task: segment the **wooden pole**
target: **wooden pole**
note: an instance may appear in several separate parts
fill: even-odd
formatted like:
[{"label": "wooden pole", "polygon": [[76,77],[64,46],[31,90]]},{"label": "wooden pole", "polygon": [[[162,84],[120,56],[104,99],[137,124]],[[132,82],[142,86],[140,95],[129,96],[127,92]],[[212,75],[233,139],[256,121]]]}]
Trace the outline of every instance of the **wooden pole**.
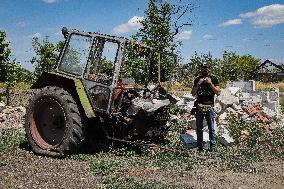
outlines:
[{"label": "wooden pole", "polygon": [[158,52],[158,83],[160,86],[161,80],[160,81],[161,76],[161,70],[160,57],[160,52]]}]

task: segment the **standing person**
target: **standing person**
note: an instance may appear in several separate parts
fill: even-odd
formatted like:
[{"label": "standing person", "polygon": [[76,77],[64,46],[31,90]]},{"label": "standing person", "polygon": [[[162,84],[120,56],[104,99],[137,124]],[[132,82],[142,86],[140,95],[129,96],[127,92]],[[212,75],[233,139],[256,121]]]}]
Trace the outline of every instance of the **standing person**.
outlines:
[{"label": "standing person", "polygon": [[206,119],[209,131],[210,149],[211,153],[215,153],[216,149],[216,141],[215,124],[215,120],[216,114],[214,110],[214,96],[216,95],[220,95],[221,90],[220,87],[218,79],[215,76],[211,75],[211,70],[209,65],[204,63],[201,67],[201,75],[196,78],[195,78],[193,87],[191,93],[193,96],[197,96],[197,99],[195,103],[196,107],[196,124],[197,130],[196,128],[197,138],[197,146],[199,151],[203,151],[203,122],[204,118]]}]

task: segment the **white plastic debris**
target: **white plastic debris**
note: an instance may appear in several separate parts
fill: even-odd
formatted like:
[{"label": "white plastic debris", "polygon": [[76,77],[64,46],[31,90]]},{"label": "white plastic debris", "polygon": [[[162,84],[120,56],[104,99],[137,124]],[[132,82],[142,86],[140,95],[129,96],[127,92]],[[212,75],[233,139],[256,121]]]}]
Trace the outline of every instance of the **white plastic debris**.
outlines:
[{"label": "white plastic debris", "polygon": [[[190,149],[197,147],[197,138],[196,131],[194,130],[187,130],[187,132],[183,134],[180,134],[181,140],[186,146],[189,150]],[[208,146],[209,140],[209,134],[207,132],[203,132],[203,143],[206,143]]]},{"label": "white plastic debris", "polygon": [[140,108],[148,112],[153,112],[162,107],[165,106],[169,105],[170,103],[169,99],[162,100],[154,99],[153,100],[141,98],[136,98],[132,100],[132,103],[134,107],[132,107],[132,109],[137,111],[137,108],[139,111],[139,107]]}]

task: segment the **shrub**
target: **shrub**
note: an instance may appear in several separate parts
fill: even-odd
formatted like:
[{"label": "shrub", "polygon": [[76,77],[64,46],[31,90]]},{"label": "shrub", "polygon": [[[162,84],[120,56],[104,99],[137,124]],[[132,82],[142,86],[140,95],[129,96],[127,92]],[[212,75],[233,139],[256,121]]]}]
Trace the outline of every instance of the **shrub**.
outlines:
[{"label": "shrub", "polygon": [[266,127],[268,126],[263,124],[256,122],[258,121],[250,120],[250,121],[242,119],[243,118],[230,117],[228,121],[227,129],[228,129],[231,135],[236,141],[239,144],[244,145],[250,147],[254,147],[260,150],[271,151],[275,152],[275,149],[279,149],[283,154],[284,138],[284,130],[283,126],[276,126],[276,127],[271,133],[267,131]]}]

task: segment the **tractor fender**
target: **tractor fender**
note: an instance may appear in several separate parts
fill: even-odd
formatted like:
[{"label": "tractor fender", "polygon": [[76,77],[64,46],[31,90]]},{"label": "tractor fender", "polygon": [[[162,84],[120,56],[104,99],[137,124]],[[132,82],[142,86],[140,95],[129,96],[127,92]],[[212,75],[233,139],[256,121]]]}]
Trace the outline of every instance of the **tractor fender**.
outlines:
[{"label": "tractor fender", "polygon": [[55,72],[43,72],[43,73],[31,87],[31,89],[38,89],[42,88],[46,86],[56,86],[67,89],[69,91],[75,96],[83,109],[85,113],[86,117],[91,118],[96,117],[90,101],[87,94],[82,82],[80,78],[78,78],[64,74]]}]

